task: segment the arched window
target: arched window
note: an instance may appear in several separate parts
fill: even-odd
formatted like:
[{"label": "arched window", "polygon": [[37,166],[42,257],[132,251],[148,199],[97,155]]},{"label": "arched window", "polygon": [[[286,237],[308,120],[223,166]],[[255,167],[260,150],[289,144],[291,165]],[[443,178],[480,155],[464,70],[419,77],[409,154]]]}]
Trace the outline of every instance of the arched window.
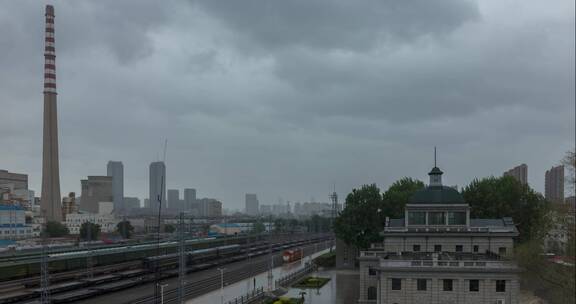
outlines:
[{"label": "arched window", "polygon": [[367,294],[368,301],[369,300],[377,300],[377,291],[376,287],[372,286],[370,287],[368,287]]}]

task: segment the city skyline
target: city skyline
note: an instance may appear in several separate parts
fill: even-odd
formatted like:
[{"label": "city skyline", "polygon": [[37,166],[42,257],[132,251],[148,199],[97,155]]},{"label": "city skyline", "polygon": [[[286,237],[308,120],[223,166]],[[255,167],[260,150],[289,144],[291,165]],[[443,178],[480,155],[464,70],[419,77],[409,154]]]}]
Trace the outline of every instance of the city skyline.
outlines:
[{"label": "city skyline", "polygon": [[[314,9],[305,3],[269,8],[279,24],[266,24],[273,36],[255,30],[250,14],[261,9],[248,2],[245,7],[220,6],[204,0],[188,4],[159,5],[153,2],[138,2],[139,14],[135,14],[129,1],[114,8],[126,17],[120,20],[110,15],[111,2],[83,4],[58,3],[56,25],[58,29],[59,121],[61,193],[80,192],[78,181],[90,174],[105,174],[105,163],[112,159],[122,161],[125,168],[125,196],[148,197],[148,164],[161,152],[163,139],[169,137],[166,189],[196,188],[200,197],[216,197],[228,208],[242,209],[245,191],[255,192],[263,203],[277,202],[279,196],[289,201],[327,200],[334,182],[342,201],[352,188],[375,182],[383,189],[404,175],[426,180],[421,173],[432,164],[431,147],[439,145],[439,165],[454,173],[446,183],[464,185],[476,177],[501,175],[503,170],[524,162],[530,167],[529,185],[544,193],[543,173],[573,147],[574,131],[573,44],[574,31],[573,2],[551,7],[531,0],[519,4],[524,15],[511,25],[506,17],[511,2],[479,3],[472,1],[446,1],[417,17],[419,26],[403,31],[417,20],[373,20],[364,6],[348,10],[337,4],[323,3],[327,13],[324,19],[305,19],[315,30],[306,33],[286,12]],[[2,47],[0,88],[4,94],[4,110],[0,115],[0,136],[11,144],[0,151],[1,169],[28,174],[29,188],[41,193],[42,110],[40,89],[42,81],[43,9],[37,3],[21,1],[3,4],[13,17],[7,18],[0,32],[13,43]],[[343,30],[337,38],[321,31],[323,25]],[[342,12],[350,12],[351,28],[339,25]],[[543,26],[555,35],[525,35],[540,31]],[[387,8],[385,3],[377,3],[374,10]],[[400,13],[414,9],[405,3]],[[111,22],[97,22],[95,14]],[[282,32],[284,24],[296,32]],[[179,11],[173,18],[166,18],[172,10]],[[390,39],[385,46],[380,39],[382,35]],[[520,38],[526,48],[516,48]],[[85,94],[97,87],[99,94]],[[442,14],[443,18],[432,18],[432,14]]]}]

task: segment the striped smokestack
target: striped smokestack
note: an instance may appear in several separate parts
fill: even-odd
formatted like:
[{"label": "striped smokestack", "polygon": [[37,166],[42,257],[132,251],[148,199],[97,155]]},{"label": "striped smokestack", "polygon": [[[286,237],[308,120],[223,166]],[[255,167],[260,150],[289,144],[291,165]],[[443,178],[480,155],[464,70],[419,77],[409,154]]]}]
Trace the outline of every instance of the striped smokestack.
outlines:
[{"label": "striped smokestack", "polygon": [[57,110],[56,77],[55,52],[54,9],[52,5],[47,5],[45,15],[46,26],[45,29],[45,44],[44,55],[45,59],[44,70],[44,110],[43,117],[44,121],[43,128],[43,152],[42,175],[41,210],[47,221],[54,221],[61,222],[62,216],[59,175],[59,164]]},{"label": "striped smokestack", "polygon": [[55,57],[56,59],[55,50],[54,23],[54,7],[51,5],[47,5],[46,8],[45,19],[46,17],[45,40],[45,50],[44,55],[45,59],[44,72],[44,93],[56,93],[56,74]]}]

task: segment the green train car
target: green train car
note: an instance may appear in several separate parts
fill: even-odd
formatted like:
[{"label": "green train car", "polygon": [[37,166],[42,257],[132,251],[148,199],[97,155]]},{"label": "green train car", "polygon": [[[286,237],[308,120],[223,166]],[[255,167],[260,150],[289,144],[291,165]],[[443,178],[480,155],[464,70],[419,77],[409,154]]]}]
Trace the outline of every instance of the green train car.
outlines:
[{"label": "green train car", "polygon": [[[152,243],[105,248],[101,248],[90,250],[73,250],[68,252],[62,251],[48,255],[49,267],[50,273],[55,273],[75,270],[86,268],[88,255],[92,254],[92,260],[93,266],[102,266],[134,261],[140,261],[147,257],[167,254],[176,253],[178,249],[178,241],[169,241],[167,242],[162,242],[158,251],[158,244]],[[0,281],[4,281],[40,275],[40,255],[33,258],[0,258]],[[202,249],[220,246],[227,244],[242,244],[246,243],[246,237],[239,237],[226,239],[218,238],[209,238],[186,240],[186,250],[191,250]],[[260,239],[260,237],[252,237],[251,240]]]}]

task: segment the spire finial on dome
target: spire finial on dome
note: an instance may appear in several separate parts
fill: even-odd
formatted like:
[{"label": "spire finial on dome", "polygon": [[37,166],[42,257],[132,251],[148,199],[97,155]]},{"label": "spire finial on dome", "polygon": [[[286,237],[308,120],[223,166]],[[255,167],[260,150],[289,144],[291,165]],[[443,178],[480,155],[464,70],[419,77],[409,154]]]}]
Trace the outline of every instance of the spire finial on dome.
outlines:
[{"label": "spire finial on dome", "polygon": [[437,167],[437,155],[436,146],[434,146],[434,167]]}]

